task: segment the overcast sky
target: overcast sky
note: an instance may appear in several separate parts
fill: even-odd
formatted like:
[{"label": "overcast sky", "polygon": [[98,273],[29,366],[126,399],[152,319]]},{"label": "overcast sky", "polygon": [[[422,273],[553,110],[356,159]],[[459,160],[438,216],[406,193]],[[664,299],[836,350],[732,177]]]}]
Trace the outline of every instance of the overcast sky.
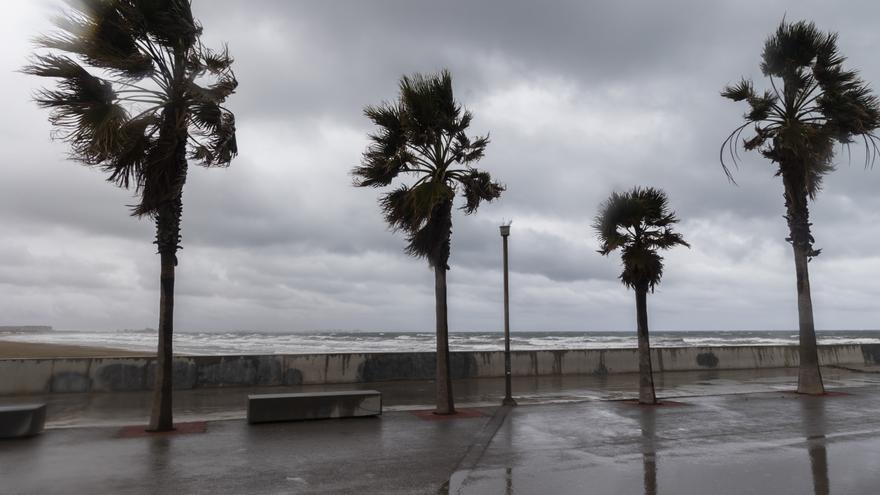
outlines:
[{"label": "overcast sky", "polygon": [[[693,248],[668,252],[663,283],[648,301],[653,330],[790,329],[797,327],[794,269],[783,213],[782,185],[769,161],[746,155],[734,186],[727,182],[718,163],[718,148],[746,109],[719,97],[720,88],[744,75],[758,78],[762,43],[782,19],[812,19],[823,29],[839,31],[841,50],[869,82],[880,82],[879,3],[802,1],[674,2],[365,1],[195,0],[208,45],[229,44],[240,86],[228,105],[236,113],[240,154],[226,170],[191,168],[184,195],[183,244],[177,275],[176,327],[180,330],[324,330],[429,331],[433,329],[433,277],[425,262],[405,256],[403,236],[388,232],[376,205],[377,190],[352,188],[349,170],[358,163],[371,129],[362,107],[393,98],[401,74],[451,69],[457,98],[475,114],[474,133],[491,132],[492,141],[480,165],[509,188],[497,203],[483,205],[476,216],[455,216],[448,297],[452,331],[501,329],[501,220],[510,219],[512,330],[633,330],[635,296],[618,282],[619,256],[600,257],[590,224],[599,203],[613,191],[640,185],[665,188],[682,221],[679,228]],[[132,195],[105,182],[101,172],[67,161],[65,143],[51,141],[47,115],[30,101],[33,91],[46,82],[16,72],[28,59],[31,37],[50,29],[49,18],[61,2],[42,0],[8,5],[0,22],[0,81],[3,113],[0,119],[0,325],[47,324],[66,330],[157,327],[159,258],[154,252],[152,223],[128,216]],[[880,231],[880,170],[865,170],[857,147],[850,163],[845,150],[812,211],[816,244],[824,253],[810,264],[816,322],[819,329],[880,328]]]}]

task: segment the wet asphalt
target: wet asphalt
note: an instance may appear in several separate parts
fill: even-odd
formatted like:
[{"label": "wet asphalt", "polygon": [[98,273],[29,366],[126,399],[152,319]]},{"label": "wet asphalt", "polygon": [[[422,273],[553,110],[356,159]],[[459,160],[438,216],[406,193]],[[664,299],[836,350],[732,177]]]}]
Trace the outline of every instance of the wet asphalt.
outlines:
[{"label": "wet asphalt", "polygon": [[[430,381],[396,381],[373,383],[244,388],[209,388],[174,391],[175,421],[245,419],[247,395],[256,393],[313,392],[358,389],[375,389],[383,392],[383,404],[386,410],[430,409],[434,399],[434,384]],[[48,406],[47,423],[49,427],[116,426],[144,423],[149,416],[152,397],[150,391],[105,393],[36,395],[15,397],[0,397],[0,406],[19,403],[46,402]],[[656,373],[655,379],[658,395],[665,397],[681,397],[792,390],[796,381],[796,369],[710,370]],[[580,375],[529,377],[514,377],[513,390],[521,404],[623,399],[635,396],[637,382],[634,374],[612,374],[604,376]],[[504,394],[504,381],[500,378],[455,380],[454,389],[457,403],[469,406],[495,406]],[[833,368],[823,368],[823,377],[828,387],[838,388],[880,384],[880,374],[877,369],[865,372]]]},{"label": "wet asphalt", "polygon": [[[381,417],[248,426],[241,418],[209,421],[201,432],[162,436],[121,437],[113,412],[140,417],[144,394],[91,394],[99,397],[54,397],[58,423],[37,438],[0,441],[0,494],[182,493],[319,493],[606,494],[875,494],[880,492],[880,375],[828,369],[825,381],[835,392],[824,397],[807,397],[787,392],[793,384],[790,370],[713,374],[667,373],[657,378],[666,404],[647,408],[622,399],[634,393],[633,375],[516,381],[521,406],[508,410],[487,405],[496,401],[503,382],[492,380],[458,384],[459,403],[472,406],[467,417],[439,418],[415,412],[430,394],[432,384],[420,382],[389,384],[384,391],[390,408]],[[238,414],[241,389],[212,395],[180,395],[178,420],[209,419]],[[88,419],[77,427],[77,413]]]},{"label": "wet asphalt", "polygon": [[880,490],[880,390],[863,388],[839,391],[846,394],[812,398],[782,392],[693,398],[659,407],[645,407],[623,402],[591,402],[577,405],[548,405],[517,408],[511,412],[476,465],[454,473],[449,493],[474,494],[682,494],[877,494]]}]

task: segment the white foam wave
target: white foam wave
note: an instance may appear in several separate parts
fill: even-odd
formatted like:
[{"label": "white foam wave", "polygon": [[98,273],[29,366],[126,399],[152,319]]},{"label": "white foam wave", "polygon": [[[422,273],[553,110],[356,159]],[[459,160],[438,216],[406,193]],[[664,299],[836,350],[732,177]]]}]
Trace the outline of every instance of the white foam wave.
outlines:
[{"label": "white foam wave", "polygon": [[[337,332],[304,334],[298,333],[223,332],[177,332],[174,337],[174,348],[178,353],[199,355],[234,354],[299,354],[353,352],[430,352],[435,350],[434,336],[429,333],[367,333]],[[0,339],[13,341],[111,347],[129,350],[151,352],[156,349],[157,330],[124,330],[126,331],[92,332],[52,331],[25,333],[0,332]],[[511,334],[511,348],[517,350],[636,348],[637,344],[635,333],[556,333],[524,332]],[[656,332],[652,337],[652,347],[680,347],[767,345],[797,345],[797,335],[789,332],[694,332],[692,336],[684,332]],[[500,333],[450,333],[450,349],[458,351],[468,350],[477,351],[499,350],[503,348],[503,337]],[[880,343],[880,331],[850,332],[835,332],[819,336],[819,344],[861,344]]]}]

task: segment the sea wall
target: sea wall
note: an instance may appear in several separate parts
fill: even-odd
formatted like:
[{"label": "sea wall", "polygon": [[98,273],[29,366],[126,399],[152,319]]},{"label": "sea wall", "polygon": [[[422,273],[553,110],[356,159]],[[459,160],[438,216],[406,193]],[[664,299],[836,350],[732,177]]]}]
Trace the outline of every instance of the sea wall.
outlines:
[{"label": "sea wall", "polygon": [[[214,356],[176,356],[174,362],[174,382],[177,390],[207,387],[247,387],[310,384],[354,383],[400,380],[429,380],[434,378],[435,358],[434,353],[348,353],[342,354]],[[151,389],[155,374],[155,359],[140,357],[106,358],[0,359],[0,395],[11,395],[80,392],[142,391]],[[661,348],[652,350],[654,371],[724,370],[795,367],[798,363],[798,351],[796,346],[742,346],[738,347],[701,347]],[[512,372],[514,376],[531,376],[626,373],[638,371],[637,349],[589,349],[579,350],[512,351]],[[454,379],[504,376],[504,354],[499,351],[451,353],[451,370]],[[819,346],[820,360],[823,365],[880,365],[880,344]]]}]

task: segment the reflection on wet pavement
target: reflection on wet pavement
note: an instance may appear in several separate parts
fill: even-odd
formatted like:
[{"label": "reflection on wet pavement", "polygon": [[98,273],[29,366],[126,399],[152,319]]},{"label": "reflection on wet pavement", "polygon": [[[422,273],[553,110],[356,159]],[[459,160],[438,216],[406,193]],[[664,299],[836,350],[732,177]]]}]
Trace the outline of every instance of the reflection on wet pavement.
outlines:
[{"label": "reflection on wet pavement", "polygon": [[[516,408],[484,407],[480,416],[429,422],[410,412],[392,411],[377,418],[286,423],[249,426],[242,420],[209,422],[205,433],[165,436],[120,437],[118,428],[54,428],[35,438],[0,442],[0,492],[53,494],[132,493],[327,493],[389,494],[436,493],[445,483],[450,494],[631,494],[662,495],[703,494],[876,494],[880,481],[880,385],[837,388],[840,383],[858,383],[853,375],[829,373],[827,381],[835,393],[815,398],[778,390],[793,380],[785,373],[724,375],[672,374],[662,377],[667,397],[678,391],[679,395],[660,406],[640,406],[629,400],[565,400],[566,395],[603,397],[610,392],[631,393],[632,377],[567,377],[518,385],[521,394],[534,397]],[[96,395],[71,399],[68,415],[101,412],[105,424],[112,413],[139,413],[143,396],[119,394]],[[247,391],[226,390],[184,395],[177,405],[193,414],[230,414]],[[431,383],[397,383],[384,390],[401,407],[414,407],[430,395]],[[504,380],[460,383],[459,392],[478,401],[487,396],[499,403]],[[758,387],[764,392],[693,396],[681,396],[681,390],[728,392]],[[554,393],[563,399],[538,403]]]},{"label": "reflection on wet pavement", "polygon": [[[392,382],[281,387],[197,389],[176,391],[174,399],[176,421],[239,419],[245,417],[246,396],[253,393],[308,392],[355,389],[374,389],[382,391],[385,410],[430,409],[434,396],[433,381],[399,381]],[[0,405],[39,400],[49,402],[48,427],[58,427],[137,424],[148,418],[151,399],[150,392],[125,392],[121,393],[55,394],[46,396],[0,397]],[[695,371],[655,373],[655,384],[659,396],[669,398],[792,390],[796,381],[796,369],[766,369],[762,370]],[[611,400],[631,398],[636,394],[637,374],[613,374],[603,376],[583,375],[514,378],[514,394],[520,404],[561,403],[594,400]],[[454,387],[457,403],[463,406],[485,406],[496,405],[505,392],[503,378],[455,380]],[[823,373],[828,389],[880,385],[880,375],[825,367]]]},{"label": "reflection on wet pavement", "polygon": [[813,482],[814,495],[827,495],[831,493],[828,472],[828,466],[825,429],[826,422],[825,417],[825,401],[819,400],[804,400],[799,402],[801,409],[801,415],[802,427],[805,435]]},{"label": "reflection on wet pavement", "polygon": [[475,467],[464,473],[456,473],[449,493],[474,494],[508,493],[675,494],[707,493],[718,494],[876,494],[880,476],[880,389],[873,387],[847,389],[845,394],[813,397],[784,393],[770,393],[692,398],[675,407],[646,407],[623,402],[598,401],[580,404],[576,413],[570,405],[538,405],[513,411]]}]

